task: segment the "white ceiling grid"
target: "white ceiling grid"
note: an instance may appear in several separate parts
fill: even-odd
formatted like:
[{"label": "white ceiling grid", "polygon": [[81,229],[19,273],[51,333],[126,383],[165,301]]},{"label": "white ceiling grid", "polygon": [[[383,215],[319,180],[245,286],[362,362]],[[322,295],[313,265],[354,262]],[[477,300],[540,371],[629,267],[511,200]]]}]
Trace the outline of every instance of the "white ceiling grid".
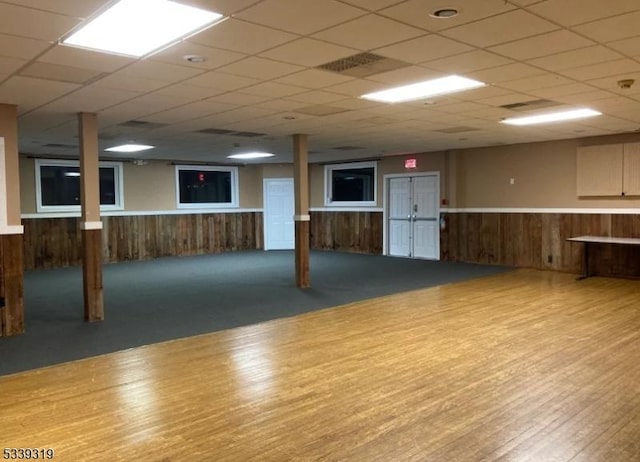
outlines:
[{"label": "white ceiling grid", "polygon": [[[46,144],[78,145],[75,112],[86,111],[98,113],[102,149],[117,142],[133,140],[158,146],[138,156],[143,157],[222,162],[231,151],[258,149],[275,152],[274,162],[291,162],[291,133],[309,133],[312,162],[588,136],[634,131],[640,127],[640,83],[625,91],[616,84],[619,79],[640,79],[640,2],[636,0],[453,0],[445,4],[440,0],[178,0],[225,14],[229,19],[164,51],[140,60],[65,47],[56,43],[89,16],[108,5],[109,0],[0,0],[0,102],[19,105],[20,149],[26,153],[42,155],[77,155],[77,148],[49,148]],[[488,87],[430,100],[398,104],[376,103],[360,99],[361,94],[456,72],[488,83]],[[507,127],[499,123],[501,118],[522,114],[500,106],[541,99],[553,100],[560,107],[593,107],[605,115],[570,124],[537,127]],[[317,69],[316,66],[366,51],[407,63],[404,68],[360,78]],[[455,6],[461,13],[452,19],[434,19],[428,13],[441,6]],[[264,134],[250,138],[196,132],[208,128]],[[118,125],[131,120],[150,122],[148,127],[131,128]],[[200,55],[207,59],[202,64],[185,61],[184,55]],[[348,145],[361,148],[342,152],[332,148]]]}]

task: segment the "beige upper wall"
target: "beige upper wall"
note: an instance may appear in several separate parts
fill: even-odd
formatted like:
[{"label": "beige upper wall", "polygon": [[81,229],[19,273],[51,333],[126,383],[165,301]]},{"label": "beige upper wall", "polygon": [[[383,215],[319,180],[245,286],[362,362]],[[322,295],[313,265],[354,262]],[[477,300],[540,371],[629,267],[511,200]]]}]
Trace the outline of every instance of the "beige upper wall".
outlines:
[{"label": "beige upper wall", "polygon": [[[454,153],[457,166],[456,185],[457,199],[456,206],[460,208],[490,208],[511,207],[534,208],[635,208],[640,207],[640,197],[581,198],[576,196],[576,149],[580,146],[640,141],[640,135],[626,135],[578,139],[463,150]],[[512,177],[515,184],[509,184]]]},{"label": "beige upper wall", "polygon": [[[427,171],[440,173],[442,198],[447,200],[450,207],[465,208],[640,208],[640,197],[580,198],[576,196],[576,150],[578,146],[640,141],[640,133],[612,136],[472,149],[447,152],[427,153],[383,158],[378,161],[378,178],[377,207],[383,207],[383,175]],[[125,211],[176,210],[175,166],[168,162],[157,161],[141,166],[123,162]],[[293,164],[265,164],[239,167],[239,208],[263,208],[263,178],[293,178]],[[34,159],[20,156],[21,213],[36,213]],[[324,164],[310,164],[310,207],[324,208]],[[417,158],[417,169],[409,170],[404,169],[404,160],[410,157]],[[515,184],[509,184],[512,177]]]}]

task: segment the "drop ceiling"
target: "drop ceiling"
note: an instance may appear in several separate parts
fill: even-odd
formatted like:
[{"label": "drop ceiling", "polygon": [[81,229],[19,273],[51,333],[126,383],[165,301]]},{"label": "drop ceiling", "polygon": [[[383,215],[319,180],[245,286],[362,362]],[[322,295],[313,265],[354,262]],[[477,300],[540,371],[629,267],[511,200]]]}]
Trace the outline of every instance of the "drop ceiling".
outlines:
[{"label": "drop ceiling", "polygon": [[[229,19],[151,57],[139,60],[60,46],[57,41],[110,2],[102,0],[0,0],[0,103],[18,104],[20,151],[26,155],[77,156],[77,111],[96,112],[99,120],[101,149],[127,141],[158,146],[134,157],[223,163],[231,153],[262,150],[277,154],[270,162],[292,161],[291,134],[308,133],[311,162],[377,157],[397,154],[593,136],[636,131],[640,126],[640,8],[638,0],[365,0],[181,0],[187,4],[222,13]],[[360,99],[362,94],[455,73],[488,83],[484,88],[409,103],[383,104]],[[537,104],[521,105],[542,100],[550,108],[591,107],[605,115],[577,122],[531,127],[511,127],[498,123],[503,118],[540,110]],[[361,53],[375,54],[394,66],[379,72],[335,72],[318,67]],[[428,14],[442,6],[459,8],[458,17],[437,20]],[[616,81],[636,78],[638,84],[622,90]],[[185,55],[199,55],[206,59],[200,63],[186,62]]]}]

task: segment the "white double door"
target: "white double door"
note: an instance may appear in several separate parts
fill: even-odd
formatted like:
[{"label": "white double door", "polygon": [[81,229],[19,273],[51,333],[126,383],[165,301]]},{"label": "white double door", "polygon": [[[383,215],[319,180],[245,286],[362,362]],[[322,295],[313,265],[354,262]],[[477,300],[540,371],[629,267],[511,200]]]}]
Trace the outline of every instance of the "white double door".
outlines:
[{"label": "white double door", "polygon": [[397,256],[439,260],[439,180],[437,175],[426,175],[428,176],[398,177],[388,178],[388,206],[387,217],[388,255]]},{"label": "white double door", "polygon": [[293,179],[264,179],[264,234],[265,250],[285,250],[294,249],[294,186]]}]

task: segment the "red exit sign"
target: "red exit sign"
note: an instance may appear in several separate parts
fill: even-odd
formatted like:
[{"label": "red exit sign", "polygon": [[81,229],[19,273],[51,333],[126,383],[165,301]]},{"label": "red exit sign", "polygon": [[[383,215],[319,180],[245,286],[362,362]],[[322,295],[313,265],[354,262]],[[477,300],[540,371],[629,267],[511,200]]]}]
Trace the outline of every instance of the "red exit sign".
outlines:
[{"label": "red exit sign", "polygon": [[405,160],[405,168],[408,169],[412,169],[417,168],[417,159],[413,158],[411,158]]}]

